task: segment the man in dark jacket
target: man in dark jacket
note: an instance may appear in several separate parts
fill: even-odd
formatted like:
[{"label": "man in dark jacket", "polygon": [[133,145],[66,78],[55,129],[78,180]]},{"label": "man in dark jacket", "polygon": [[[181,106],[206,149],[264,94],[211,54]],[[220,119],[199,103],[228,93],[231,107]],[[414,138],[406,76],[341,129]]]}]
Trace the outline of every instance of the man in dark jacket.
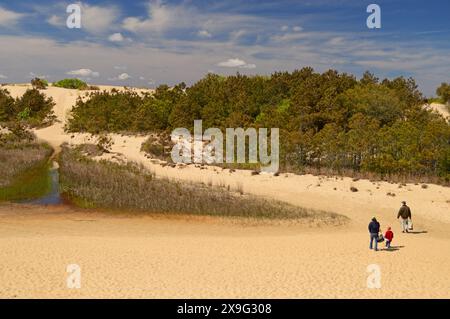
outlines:
[{"label": "man in dark jacket", "polygon": [[408,223],[411,218],[411,211],[409,207],[407,206],[405,201],[403,201],[402,204],[403,204],[398,213],[397,218],[401,218],[402,230],[403,233],[408,232]]},{"label": "man in dark jacket", "polygon": [[372,249],[373,245],[373,241],[375,243],[374,248],[375,251],[379,250],[377,248],[378,241],[377,243],[378,236],[380,229],[380,225],[378,221],[377,221],[375,217],[373,217],[371,222],[369,223],[368,228],[370,235],[370,244],[369,248]]}]

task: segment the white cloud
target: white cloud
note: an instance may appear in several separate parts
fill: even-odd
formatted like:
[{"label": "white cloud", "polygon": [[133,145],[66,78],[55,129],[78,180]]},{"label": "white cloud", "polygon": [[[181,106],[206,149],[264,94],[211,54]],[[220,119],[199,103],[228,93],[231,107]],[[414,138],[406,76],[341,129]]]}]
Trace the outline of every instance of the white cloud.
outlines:
[{"label": "white cloud", "polygon": [[86,29],[88,32],[96,34],[103,33],[116,27],[116,22],[119,16],[119,11],[116,7],[112,6],[105,7],[97,6],[93,6],[85,4],[81,4],[82,15],[81,18],[81,25],[82,29]]},{"label": "white cloud", "polygon": [[117,76],[112,78],[110,78],[107,80],[114,81],[123,81],[133,78],[127,73],[122,73]]},{"label": "white cloud", "polygon": [[199,30],[197,33],[198,36],[202,38],[211,38],[212,36],[213,35],[206,30]]},{"label": "white cloud", "polygon": [[182,12],[177,9],[179,7],[169,7],[163,4],[160,0],[150,1],[148,5],[148,19],[140,19],[135,17],[131,17],[127,18],[123,21],[123,28],[130,31],[135,32],[155,31],[159,32],[162,31],[176,21],[177,17],[181,20],[183,16],[183,12]]},{"label": "white cloud", "polygon": [[126,73],[123,73],[119,75],[118,78],[120,80],[126,80],[131,78],[131,77],[130,75]]},{"label": "white cloud", "polygon": [[4,79],[8,78],[6,75],[0,74],[0,79]]},{"label": "white cloud", "polygon": [[221,34],[223,35],[228,34],[239,28],[248,28],[259,32],[266,25],[271,22],[267,18],[263,20],[258,17],[249,15],[223,12],[207,12],[189,4],[190,1],[183,1],[179,4],[169,4],[159,0],[149,0],[147,8],[147,16],[143,18],[141,17],[128,17],[123,20],[122,27],[126,30],[134,33],[138,33],[144,36],[149,37],[176,30],[183,32],[191,32],[197,34],[197,36],[207,38]]},{"label": "white cloud", "polygon": [[91,69],[83,68],[82,69],[74,70],[68,72],[65,74],[72,75],[83,77],[98,77],[100,76],[99,72],[92,71]]},{"label": "white cloud", "polygon": [[36,78],[45,79],[50,77],[47,75],[43,75],[37,74],[33,72],[29,72],[27,76],[25,77],[27,78],[34,79],[32,78]]},{"label": "white cloud", "polygon": [[281,28],[281,31],[285,31],[284,32],[289,30],[289,26],[285,25],[284,24]]},{"label": "white cloud", "polygon": [[300,33],[288,33],[281,35],[275,35],[270,38],[272,41],[277,43],[284,42],[291,42],[296,41],[302,39],[309,38],[311,34],[310,34],[302,32]]},{"label": "white cloud", "polygon": [[47,19],[47,23],[49,23],[49,24],[57,27],[61,27],[65,25],[64,20],[63,21],[62,17],[56,15],[52,15]]},{"label": "white cloud", "polygon": [[121,33],[115,33],[111,35],[108,38],[109,41],[114,42],[121,42],[125,39],[124,38]]},{"label": "white cloud", "polygon": [[304,29],[302,27],[298,26],[294,26],[293,29],[293,31],[298,32],[302,31]]},{"label": "white cloud", "polygon": [[237,67],[238,68],[242,68],[251,69],[256,68],[256,65],[254,64],[249,64],[242,60],[237,58],[232,58],[225,61],[218,63],[217,65],[221,67],[226,67],[233,68]]},{"label": "white cloud", "polygon": [[125,70],[128,68],[125,66],[114,66],[114,69],[117,70]]},{"label": "white cloud", "polygon": [[23,14],[17,13],[13,11],[8,10],[1,7],[0,8],[0,26],[8,27],[10,26],[14,26],[18,21],[20,19],[25,15]]}]

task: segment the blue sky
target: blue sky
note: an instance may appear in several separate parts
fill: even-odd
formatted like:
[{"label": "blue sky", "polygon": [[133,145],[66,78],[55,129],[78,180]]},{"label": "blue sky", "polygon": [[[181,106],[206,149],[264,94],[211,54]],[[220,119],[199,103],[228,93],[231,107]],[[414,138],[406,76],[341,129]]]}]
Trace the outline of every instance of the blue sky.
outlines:
[{"label": "blue sky", "polygon": [[[450,0],[391,0],[387,1],[339,0],[256,1],[218,0],[163,1],[153,0],[131,1],[32,1],[26,0],[8,1],[0,0],[0,82],[24,82],[35,76],[41,76],[53,81],[66,77],[79,77],[94,83],[153,87],[162,83],[173,84],[182,81],[193,83],[209,72],[224,74],[269,74],[275,71],[292,70],[309,65],[321,72],[331,68],[359,76],[368,69],[379,77],[414,76],[425,94],[433,95],[436,87],[442,82],[450,82]],[[82,8],[82,29],[66,28],[66,6],[77,2]],[[367,5],[374,2],[381,7],[382,29],[367,29]]]}]

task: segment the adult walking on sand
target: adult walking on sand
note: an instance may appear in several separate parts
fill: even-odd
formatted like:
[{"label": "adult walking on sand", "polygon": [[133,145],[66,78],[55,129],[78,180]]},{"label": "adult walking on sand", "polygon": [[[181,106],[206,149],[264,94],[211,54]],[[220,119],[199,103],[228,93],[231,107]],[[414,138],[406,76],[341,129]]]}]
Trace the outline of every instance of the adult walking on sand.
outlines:
[{"label": "adult walking on sand", "polygon": [[411,211],[409,207],[407,206],[405,201],[402,201],[402,205],[398,213],[397,218],[397,219],[401,218],[402,230],[403,233],[408,232],[409,222],[411,219]]},{"label": "adult walking on sand", "polygon": [[377,221],[375,217],[373,217],[371,222],[369,223],[368,228],[370,235],[370,244],[369,248],[372,249],[373,249],[373,242],[375,243],[374,246],[374,250],[377,251],[378,251],[378,236],[380,229],[380,225],[378,221]]}]

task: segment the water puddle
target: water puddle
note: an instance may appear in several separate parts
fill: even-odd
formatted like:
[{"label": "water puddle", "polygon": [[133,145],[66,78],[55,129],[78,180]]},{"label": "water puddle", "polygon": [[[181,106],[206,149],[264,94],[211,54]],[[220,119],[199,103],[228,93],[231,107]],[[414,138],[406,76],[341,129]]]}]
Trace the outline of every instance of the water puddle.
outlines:
[{"label": "water puddle", "polygon": [[59,172],[58,170],[59,166],[57,162],[53,162],[51,167],[48,171],[49,177],[51,184],[50,191],[45,195],[39,198],[31,200],[20,201],[20,203],[32,204],[39,205],[58,205],[63,203],[60,193],[59,184]]}]

